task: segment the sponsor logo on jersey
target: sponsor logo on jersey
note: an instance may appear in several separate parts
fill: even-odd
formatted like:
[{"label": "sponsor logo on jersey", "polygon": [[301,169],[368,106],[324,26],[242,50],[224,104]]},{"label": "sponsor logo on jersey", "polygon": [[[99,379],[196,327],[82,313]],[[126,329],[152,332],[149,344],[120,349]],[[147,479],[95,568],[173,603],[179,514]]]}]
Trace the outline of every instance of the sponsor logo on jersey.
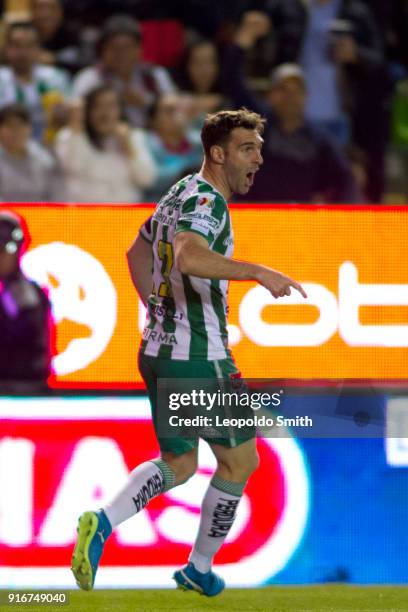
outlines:
[{"label": "sponsor logo on jersey", "polygon": [[173,209],[177,210],[181,206],[182,202],[178,196],[178,184],[175,184],[165,195],[160,199],[158,204],[158,208],[163,211],[163,209],[167,207],[169,209],[166,213],[171,214],[170,210]]},{"label": "sponsor logo on jersey", "polygon": [[215,204],[214,199],[215,201],[215,196],[207,194],[203,196],[199,196],[197,202],[197,206],[203,207],[207,207],[211,209],[213,208]]},{"label": "sponsor logo on jersey", "polygon": [[204,210],[198,212],[186,213],[180,216],[179,222],[188,222],[193,224],[197,226],[203,227],[212,231],[217,231],[221,224],[219,220],[214,218]]},{"label": "sponsor logo on jersey", "polygon": [[176,226],[176,221],[175,217],[172,216],[172,211],[170,210],[167,214],[160,211],[157,211],[153,216],[154,219],[160,223],[164,225]]},{"label": "sponsor logo on jersey", "polygon": [[151,297],[150,296],[148,304],[148,310],[149,314],[159,319],[164,320],[181,320],[185,317],[182,311],[176,311],[172,308],[166,307],[160,302],[154,303],[151,301],[155,298]]},{"label": "sponsor logo on jersey", "polygon": [[147,341],[152,341],[167,345],[178,344],[177,340],[175,335],[170,333],[153,330],[146,328],[143,333],[143,339]]}]

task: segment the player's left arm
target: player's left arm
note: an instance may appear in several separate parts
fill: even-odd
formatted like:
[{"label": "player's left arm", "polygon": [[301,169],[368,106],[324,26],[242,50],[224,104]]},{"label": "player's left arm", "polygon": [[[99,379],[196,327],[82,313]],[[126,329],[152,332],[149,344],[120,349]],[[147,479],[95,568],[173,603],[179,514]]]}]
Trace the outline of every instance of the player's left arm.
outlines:
[{"label": "player's left arm", "polygon": [[128,250],[127,255],[128,266],[132,281],[145,307],[152,288],[152,274],[153,256],[151,243],[143,235],[140,230],[135,240]]}]

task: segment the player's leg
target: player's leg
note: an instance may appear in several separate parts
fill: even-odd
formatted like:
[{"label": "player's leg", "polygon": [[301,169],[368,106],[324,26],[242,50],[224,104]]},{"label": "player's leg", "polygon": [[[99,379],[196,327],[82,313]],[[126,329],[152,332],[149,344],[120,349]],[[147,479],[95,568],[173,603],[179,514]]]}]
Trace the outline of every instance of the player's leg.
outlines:
[{"label": "player's leg", "polygon": [[199,571],[206,572],[210,570],[214,556],[223,544],[234,521],[237,509],[245,486],[250,476],[258,467],[258,457],[255,437],[233,448],[228,448],[218,444],[210,445],[217,459],[218,466],[216,472],[211,480],[202,504],[201,518],[199,530],[194,546],[189,559]]},{"label": "player's leg", "polygon": [[[138,466],[130,473],[128,481],[112,500],[97,512],[91,511],[85,512],[80,516],[78,526],[78,536],[72,559],[72,570],[79,587],[85,590],[89,590],[93,588],[96,573],[105,542],[114,528],[144,508],[151,499],[186,481],[195,472],[197,464],[197,450],[198,440],[194,441],[165,439],[158,439],[162,454],[159,458],[147,461]],[[154,426],[157,430],[157,365],[154,359],[141,359],[139,364],[142,375],[146,383],[151,403]]]},{"label": "player's leg", "polygon": [[96,573],[105,542],[114,528],[143,509],[153,498],[184,482],[194,474],[197,464],[197,449],[194,448],[180,456],[170,452],[163,452],[160,458],[142,463],[131,472],[128,480],[124,486],[108,504],[98,511],[89,511],[82,514],[79,519],[77,540],[72,559],[72,570],[79,587],[85,590],[92,590]]},{"label": "player's leg", "polygon": [[145,462],[136,467],[130,474],[127,482],[110,503],[103,508],[112,528],[114,528],[141,510],[156,496],[184,482],[195,473],[197,464],[197,447],[181,455],[170,452],[162,451],[160,458]]},{"label": "player's leg", "polygon": [[223,579],[216,575],[211,569],[213,558],[224,542],[233,524],[237,510],[246,482],[258,465],[258,456],[256,448],[256,439],[252,438],[235,447],[231,448],[217,444],[210,444],[217,459],[218,466],[208,488],[202,503],[200,524],[198,534],[193,548],[189,558],[189,565],[175,573],[174,577],[179,587],[198,591],[209,596],[216,595],[222,591],[225,585]]}]

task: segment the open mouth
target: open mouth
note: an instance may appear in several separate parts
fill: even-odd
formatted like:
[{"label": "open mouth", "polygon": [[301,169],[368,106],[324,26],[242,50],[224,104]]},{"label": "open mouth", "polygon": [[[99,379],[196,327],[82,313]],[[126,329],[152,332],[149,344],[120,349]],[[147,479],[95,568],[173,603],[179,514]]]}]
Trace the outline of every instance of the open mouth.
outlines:
[{"label": "open mouth", "polygon": [[254,180],[255,172],[251,171],[253,172],[248,172],[246,175],[247,180],[250,186],[251,185],[252,185]]}]

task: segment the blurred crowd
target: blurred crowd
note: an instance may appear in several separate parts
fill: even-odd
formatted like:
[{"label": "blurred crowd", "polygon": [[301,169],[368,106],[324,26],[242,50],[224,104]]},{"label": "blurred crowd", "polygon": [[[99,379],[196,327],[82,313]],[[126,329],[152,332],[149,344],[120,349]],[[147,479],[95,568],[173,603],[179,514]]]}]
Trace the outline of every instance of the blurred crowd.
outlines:
[{"label": "blurred crowd", "polygon": [[4,0],[0,42],[0,201],[130,202],[155,202],[174,181],[199,168],[201,157],[200,128],[207,112],[244,106],[262,113],[268,120],[265,135],[264,164],[246,201],[297,203],[408,203],[408,0],[217,0],[216,4],[205,0],[105,0]]}]

